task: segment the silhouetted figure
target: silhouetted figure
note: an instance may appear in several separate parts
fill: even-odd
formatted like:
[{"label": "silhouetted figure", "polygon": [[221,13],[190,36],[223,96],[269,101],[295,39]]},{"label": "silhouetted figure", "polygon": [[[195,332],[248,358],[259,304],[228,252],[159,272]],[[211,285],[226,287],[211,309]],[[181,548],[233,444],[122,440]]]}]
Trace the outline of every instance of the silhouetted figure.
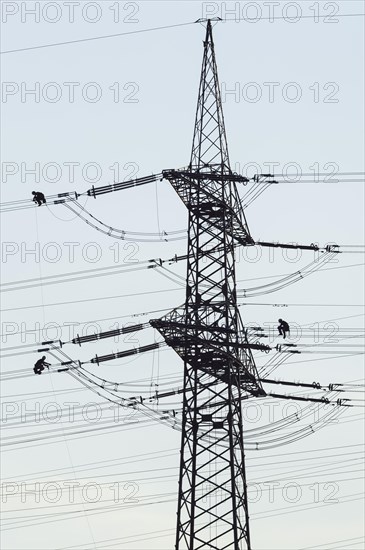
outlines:
[{"label": "silhouetted figure", "polygon": [[44,195],[42,192],[38,192],[32,191],[33,198],[33,202],[37,203],[39,207],[40,206],[46,203],[46,200]]},{"label": "silhouetted figure", "polygon": [[46,357],[47,356],[44,356],[36,362],[33,369],[35,374],[41,374],[43,370],[47,367],[49,371],[49,368],[50,364],[45,361]]},{"label": "silhouetted figure", "polygon": [[285,340],[286,337],[286,333],[290,333],[290,328],[288,323],[282,319],[278,319],[279,324],[278,329],[279,335],[282,335]]}]

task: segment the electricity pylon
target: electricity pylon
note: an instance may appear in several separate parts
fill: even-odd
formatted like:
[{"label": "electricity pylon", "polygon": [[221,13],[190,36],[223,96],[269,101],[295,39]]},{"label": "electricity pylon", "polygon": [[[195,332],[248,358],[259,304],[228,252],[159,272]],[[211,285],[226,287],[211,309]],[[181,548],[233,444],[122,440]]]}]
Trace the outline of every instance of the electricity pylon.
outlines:
[{"label": "electricity pylon", "polygon": [[174,310],[161,319],[151,321],[167,342],[184,360],[184,386],[176,545],[176,550],[197,550],[202,548],[242,550],[251,549],[247,497],[241,401],[250,395],[266,396],[259,381],[251,350],[237,305],[235,269],[235,246],[253,244],[236,188],[236,183],[246,183],[247,179],[232,172],[230,165],[219,86],[211,23],[208,19],[207,26],[190,165],[184,170],[164,170],[163,175],[171,184],[189,210],[186,295],[185,306]]}]

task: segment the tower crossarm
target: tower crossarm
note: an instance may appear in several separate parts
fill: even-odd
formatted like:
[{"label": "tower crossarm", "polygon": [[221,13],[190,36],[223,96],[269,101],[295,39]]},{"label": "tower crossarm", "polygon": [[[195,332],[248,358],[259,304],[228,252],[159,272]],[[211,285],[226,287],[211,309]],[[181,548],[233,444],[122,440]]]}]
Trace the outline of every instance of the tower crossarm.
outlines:
[{"label": "tower crossarm", "polygon": [[179,175],[183,176],[192,177],[197,180],[228,181],[246,184],[250,181],[247,177],[238,174],[233,172],[229,173],[222,173],[219,171],[212,171],[211,167],[210,165],[209,171],[197,170],[179,170],[171,169],[162,171],[162,177],[168,179],[172,177],[176,177]]},{"label": "tower crossarm", "polygon": [[234,196],[230,194],[225,197],[226,193],[222,193],[222,186],[229,189],[236,181],[241,182],[249,181],[245,177],[234,174],[228,174],[213,172],[201,172],[185,170],[181,171],[177,170],[163,170],[163,177],[169,181],[185,205],[193,214],[201,219],[202,224],[210,228],[214,227],[217,231],[226,231],[238,243],[244,246],[255,244],[251,236],[242,210],[238,208],[237,200],[233,202],[227,198]]},{"label": "tower crossarm", "polygon": [[[256,343],[253,344],[244,339],[238,340],[235,336],[235,331],[222,327],[213,327],[202,324],[196,325],[183,322],[160,319],[150,320],[151,326],[157,329],[164,338],[165,342],[186,362],[198,369],[223,382],[227,380],[227,369],[233,369],[235,375],[233,379],[234,385],[240,385],[241,389],[249,395],[260,396],[266,395],[258,378],[246,368],[249,359],[246,355],[247,350],[253,349],[268,352],[271,348],[265,345]],[[227,344],[227,340],[233,336],[236,340]]]}]

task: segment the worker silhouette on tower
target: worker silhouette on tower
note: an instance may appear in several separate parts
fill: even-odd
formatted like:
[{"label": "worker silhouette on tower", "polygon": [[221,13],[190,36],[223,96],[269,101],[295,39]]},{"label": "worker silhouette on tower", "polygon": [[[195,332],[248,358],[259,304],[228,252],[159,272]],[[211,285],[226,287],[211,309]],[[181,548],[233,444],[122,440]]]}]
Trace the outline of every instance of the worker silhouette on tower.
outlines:
[{"label": "worker silhouette on tower", "polygon": [[282,335],[285,340],[286,337],[286,333],[290,333],[290,328],[288,323],[282,319],[278,319],[279,324],[278,329],[279,335]]},{"label": "worker silhouette on tower", "polygon": [[42,192],[38,192],[32,191],[33,198],[32,200],[40,206],[43,204],[46,204],[46,200],[44,195]]},{"label": "worker silhouette on tower", "polygon": [[39,374],[40,375],[46,367],[49,369],[50,364],[45,361],[46,357],[47,356],[44,356],[36,362],[33,369],[35,374]]}]

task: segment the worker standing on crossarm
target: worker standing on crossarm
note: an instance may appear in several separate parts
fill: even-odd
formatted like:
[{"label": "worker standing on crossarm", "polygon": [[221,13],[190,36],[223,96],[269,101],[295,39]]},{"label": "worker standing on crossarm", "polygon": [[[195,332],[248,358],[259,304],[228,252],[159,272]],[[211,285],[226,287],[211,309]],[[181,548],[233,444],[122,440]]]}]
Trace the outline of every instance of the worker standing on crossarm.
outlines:
[{"label": "worker standing on crossarm", "polygon": [[42,192],[38,192],[32,191],[33,198],[32,200],[40,206],[43,204],[46,204],[46,200],[44,195]]},{"label": "worker standing on crossarm", "polygon": [[35,374],[41,374],[46,367],[49,369],[50,364],[45,361],[46,360],[46,356],[44,356],[36,362],[33,369]]},{"label": "worker standing on crossarm", "polygon": [[278,329],[279,335],[282,335],[284,339],[286,338],[286,334],[289,333],[290,335],[290,328],[288,323],[282,319],[278,319],[279,324]]}]

